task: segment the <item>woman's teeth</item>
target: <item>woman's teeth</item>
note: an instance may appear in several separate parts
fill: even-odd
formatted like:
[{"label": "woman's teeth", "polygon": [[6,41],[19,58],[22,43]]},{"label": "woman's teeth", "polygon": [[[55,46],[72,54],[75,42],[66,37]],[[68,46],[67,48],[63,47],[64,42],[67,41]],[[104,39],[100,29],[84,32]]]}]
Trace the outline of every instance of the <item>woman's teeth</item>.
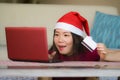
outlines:
[{"label": "woman's teeth", "polygon": [[67,46],[59,46],[59,49],[62,50]]}]

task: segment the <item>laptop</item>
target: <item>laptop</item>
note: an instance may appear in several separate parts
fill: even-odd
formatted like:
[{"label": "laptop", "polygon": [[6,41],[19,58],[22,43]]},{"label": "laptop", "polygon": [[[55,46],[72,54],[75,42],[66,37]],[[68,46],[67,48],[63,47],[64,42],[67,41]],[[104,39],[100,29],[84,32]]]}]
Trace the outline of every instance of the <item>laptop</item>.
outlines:
[{"label": "laptop", "polygon": [[8,57],[10,60],[19,61],[28,61],[43,62],[59,62],[59,60],[53,60],[55,61],[49,60],[48,55],[48,50],[47,35],[47,31],[46,27],[5,27],[6,38],[6,42],[7,46]]}]

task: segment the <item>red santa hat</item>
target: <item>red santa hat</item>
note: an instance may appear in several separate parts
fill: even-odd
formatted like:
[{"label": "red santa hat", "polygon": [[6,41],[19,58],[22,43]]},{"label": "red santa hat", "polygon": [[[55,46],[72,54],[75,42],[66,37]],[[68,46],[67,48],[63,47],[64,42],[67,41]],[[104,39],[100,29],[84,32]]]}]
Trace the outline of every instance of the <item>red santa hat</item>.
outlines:
[{"label": "red santa hat", "polygon": [[70,12],[68,13],[63,16],[58,20],[56,25],[55,28],[56,30],[56,28],[60,28],[71,32],[80,36],[85,37],[84,31],[85,29],[86,34],[89,36],[90,35],[88,23],[86,19],[81,16],[78,12]]}]

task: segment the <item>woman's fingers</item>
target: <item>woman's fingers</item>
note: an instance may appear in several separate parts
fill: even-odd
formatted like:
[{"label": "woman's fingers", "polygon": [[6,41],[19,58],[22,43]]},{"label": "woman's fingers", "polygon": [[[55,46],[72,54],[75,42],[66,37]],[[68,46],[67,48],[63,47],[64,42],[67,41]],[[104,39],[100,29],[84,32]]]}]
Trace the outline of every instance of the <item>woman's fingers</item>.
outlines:
[{"label": "woman's fingers", "polygon": [[98,43],[97,46],[99,49],[106,49],[106,46],[102,43]]},{"label": "woman's fingers", "polygon": [[52,52],[54,53],[49,54],[49,58],[50,60],[53,59],[56,54],[56,51]]},{"label": "woman's fingers", "polygon": [[105,59],[105,54],[107,53],[107,49],[105,45],[102,43],[98,43],[97,45],[97,49],[99,56],[100,54],[100,59],[103,60]]},{"label": "woman's fingers", "polygon": [[107,54],[105,53],[107,53],[107,49],[105,45],[102,43],[98,43],[97,45],[97,49],[99,53]]}]

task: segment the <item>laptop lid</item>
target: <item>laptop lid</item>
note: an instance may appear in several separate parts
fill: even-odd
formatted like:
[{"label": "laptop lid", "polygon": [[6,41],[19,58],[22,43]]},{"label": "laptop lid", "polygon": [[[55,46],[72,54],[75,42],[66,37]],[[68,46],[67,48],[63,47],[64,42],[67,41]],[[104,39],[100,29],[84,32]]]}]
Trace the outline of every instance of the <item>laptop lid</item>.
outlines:
[{"label": "laptop lid", "polygon": [[6,37],[7,48],[8,54],[8,58],[12,60],[23,61],[41,61],[45,62],[49,61],[48,55],[48,51],[47,36],[47,31],[45,27],[5,27]]}]

